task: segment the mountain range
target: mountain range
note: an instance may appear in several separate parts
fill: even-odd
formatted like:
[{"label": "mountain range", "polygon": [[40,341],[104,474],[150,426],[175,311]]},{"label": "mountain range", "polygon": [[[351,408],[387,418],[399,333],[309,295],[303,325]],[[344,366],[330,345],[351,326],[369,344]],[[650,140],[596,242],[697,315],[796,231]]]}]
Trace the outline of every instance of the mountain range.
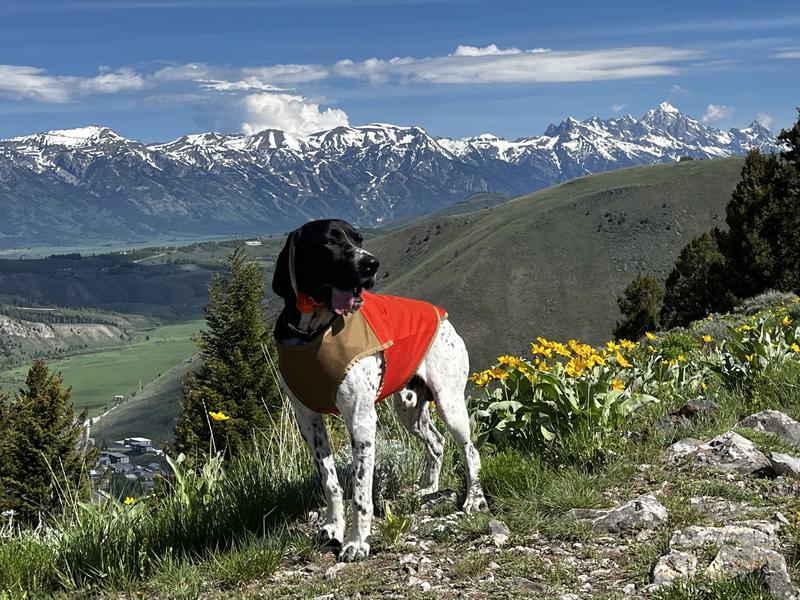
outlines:
[{"label": "mountain range", "polygon": [[251,235],[285,231],[308,219],[336,216],[363,226],[375,226],[436,210],[480,191],[515,196],[592,173],[633,166],[676,161],[683,157],[706,159],[739,155],[754,147],[768,152],[780,149],[772,132],[755,122],[746,128],[724,131],[706,126],[665,102],[638,119],[628,115],[603,120],[595,117],[582,121],[570,118],[549,126],[542,135],[510,140],[486,134],[464,139],[433,137],[420,127],[379,124],[336,128],[299,138],[279,130],[265,130],[252,135],[208,133],[188,135],[167,143],[147,144],[125,138],[106,127],[96,126],[45,132],[0,141],[0,247],[69,245],[81,241],[128,241],[168,236]]}]

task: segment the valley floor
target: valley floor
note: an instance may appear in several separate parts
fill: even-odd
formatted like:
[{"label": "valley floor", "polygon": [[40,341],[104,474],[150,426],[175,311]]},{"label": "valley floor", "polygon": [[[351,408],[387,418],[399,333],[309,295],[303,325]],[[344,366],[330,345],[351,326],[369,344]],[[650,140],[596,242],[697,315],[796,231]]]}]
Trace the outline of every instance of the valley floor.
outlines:
[{"label": "valley floor", "polygon": [[[67,385],[72,387],[71,398],[77,411],[88,409],[91,417],[103,412],[118,394],[128,398],[134,395],[145,385],[193,354],[196,349],[192,336],[205,326],[203,319],[174,324],[169,324],[137,332],[133,341],[123,346],[73,356],[49,362],[51,370],[61,372]],[[12,393],[23,384],[30,364],[0,372],[0,389]]]}]

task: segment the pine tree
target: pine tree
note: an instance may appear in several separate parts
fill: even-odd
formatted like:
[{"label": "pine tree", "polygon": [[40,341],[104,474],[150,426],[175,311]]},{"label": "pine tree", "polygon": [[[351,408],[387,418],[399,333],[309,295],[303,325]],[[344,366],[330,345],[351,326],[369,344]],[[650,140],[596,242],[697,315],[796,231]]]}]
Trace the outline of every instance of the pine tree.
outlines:
[{"label": "pine tree", "polygon": [[[775,285],[778,289],[800,291],[800,106],[798,112],[798,119],[790,129],[782,130],[778,137],[788,148],[781,153],[783,176],[779,191],[779,201],[773,206],[767,219],[767,236],[774,248],[777,264],[775,270]],[[768,232],[777,232],[773,237]]]},{"label": "pine tree", "polygon": [[782,131],[778,137],[787,147],[780,155],[765,156],[755,150],[749,153],[742,171],[742,177],[727,208],[726,221],[730,230],[726,252],[730,264],[729,277],[733,291],[741,298],[750,297],[771,288],[787,291],[800,289],[800,117],[792,128]]},{"label": "pine tree", "polygon": [[789,147],[781,153],[782,158],[789,163],[793,164],[796,169],[800,169],[800,107],[797,107],[798,119],[790,129],[782,130],[778,137],[779,140]]},{"label": "pine tree", "polygon": [[673,269],[667,279],[663,306],[660,316],[662,326],[667,327],[683,326],[712,312],[730,310],[735,300],[726,280],[727,261],[721,250],[725,237],[720,231],[715,229],[693,238],[681,252]]},{"label": "pine tree", "polygon": [[722,249],[728,260],[729,283],[734,294],[740,298],[751,297],[767,289],[774,280],[775,257],[770,242],[764,235],[765,223],[770,207],[776,200],[776,184],[780,176],[780,165],[777,155],[763,155],[759,150],[751,150],[747,155],[741,174],[741,180],[737,185],[726,208],[726,222],[729,229],[725,245]]},{"label": "pine tree", "polygon": [[38,361],[30,368],[25,385],[16,395],[13,405],[4,404],[6,441],[2,451],[4,463],[2,469],[2,510],[13,509],[22,521],[33,523],[61,509],[65,491],[74,492],[82,490],[86,483],[86,465],[93,462],[95,453],[86,449],[86,410],[76,417],[70,398],[70,388],[64,387],[60,373],[51,373],[43,361]]},{"label": "pine tree", "polygon": [[7,395],[0,391],[0,511],[5,510],[11,505],[8,486],[5,483],[10,476],[11,472],[11,450],[12,434],[10,418],[9,400]]},{"label": "pine tree", "polygon": [[[266,430],[270,422],[268,411],[281,406],[281,395],[263,354],[262,345],[274,352],[271,333],[265,328],[263,272],[256,263],[248,261],[244,247],[239,244],[227,258],[227,277],[214,276],[209,289],[210,304],[205,310],[207,327],[196,340],[204,365],[200,372],[189,376],[184,386],[183,413],[176,426],[175,450],[186,454],[190,459],[201,460],[212,449],[234,456],[251,437],[254,430]],[[209,416],[209,412],[222,413],[229,419],[216,421]]]},{"label": "pine tree", "polygon": [[634,279],[625,289],[623,293],[617,300],[620,311],[623,315],[623,319],[614,325],[613,334],[616,339],[626,339],[635,340],[641,337],[646,331],[653,331],[657,328],[659,308],[664,292],[658,280],[652,275],[639,274]]}]

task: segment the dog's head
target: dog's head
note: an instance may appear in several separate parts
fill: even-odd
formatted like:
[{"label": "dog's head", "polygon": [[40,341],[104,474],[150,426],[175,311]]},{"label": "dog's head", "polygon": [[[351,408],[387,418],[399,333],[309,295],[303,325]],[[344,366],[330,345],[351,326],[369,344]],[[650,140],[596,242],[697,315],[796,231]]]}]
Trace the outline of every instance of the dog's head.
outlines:
[{"label": "dog's head", "polygon": [[[291,305],[297,302],[296,292],[301,292],[338,314],[346,314],[358,309],[361,302],[361,291],[373,287],[379,262],[374,256],[362,248],[363,237],[353,226],[343,220],[320,220],[307,223],[290,233],[283,248],[278,257],[272,283],[273,291]],[[296,288],[292,285],[292,270]]]}]

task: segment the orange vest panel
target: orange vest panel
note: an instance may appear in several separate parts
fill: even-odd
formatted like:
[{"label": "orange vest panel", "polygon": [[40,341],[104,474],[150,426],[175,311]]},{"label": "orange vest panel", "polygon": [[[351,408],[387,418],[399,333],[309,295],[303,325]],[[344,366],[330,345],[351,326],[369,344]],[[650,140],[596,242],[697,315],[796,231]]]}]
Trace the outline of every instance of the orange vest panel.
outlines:
[{"label": "orange vest panel", "polygon": [[297,345],[278,344],[279,364],[285,382],[297,399],[312,410],[323,413],[338,413],[335,403],[338,387],[353,364],[365,356],[383,351],[385,364],[384,378],[376,402],[402,389],[414,375],[432,343],[441,321],[448,316],[443,309],[426,302],[399,297],[374,294],[364,291],[362,295],[363,303],[357,312],[335,319],[331,327],[309,344]]}]

